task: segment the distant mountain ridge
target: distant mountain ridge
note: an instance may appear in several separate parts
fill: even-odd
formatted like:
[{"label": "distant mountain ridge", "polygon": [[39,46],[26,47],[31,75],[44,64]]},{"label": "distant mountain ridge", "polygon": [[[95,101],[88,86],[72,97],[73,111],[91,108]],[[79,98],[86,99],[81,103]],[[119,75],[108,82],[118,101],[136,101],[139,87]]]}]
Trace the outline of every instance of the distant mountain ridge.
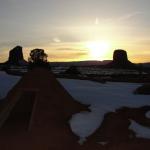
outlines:
[{"label": "distant mountain ridge", "polygon": [[65,66],[63,67],[72,66],[94,66],[105,65],[111,62],[113,60],[96,61],[98,60],[88,60],[84,61],[79,61],[65,62],[50,62],[51,66]]}]

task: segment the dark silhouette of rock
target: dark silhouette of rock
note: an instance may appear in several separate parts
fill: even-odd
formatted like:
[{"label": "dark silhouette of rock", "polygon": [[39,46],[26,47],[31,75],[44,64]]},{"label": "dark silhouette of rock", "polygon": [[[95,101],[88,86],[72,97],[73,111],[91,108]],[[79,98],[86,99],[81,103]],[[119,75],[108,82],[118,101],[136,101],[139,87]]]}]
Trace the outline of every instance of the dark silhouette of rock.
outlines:
[{"label": "dark silhouette of rock", "polygon": [[135,68],[135,65],[131,62],[128,60],[127,52],[126,51],[121,49],[118,49],[114,51],[113,56],[113,61],[106,65],[109,67],[116,68],[121,68],[126,69]]},{"label": "dark silhouette of rock", "polygon": [[115,50],[113,56],[113,61],[116,63],[120,64],[124,64],[128,62],[127,52],[123,50]]},{"label": "dark silhouette of rock", "polygon": [[16,46],[16,47],[11,50],[10,49],[8,61],[6,63],[10,65],[24,65],[28,63],[24,60],[22,49],[22,47],[20,46]]},{"label": "dark silhouette of rock", "polygon": [[72,66],[64,72],[66,73],[64,74],[75,75],[79,75],[80,73],[80,72],[77,68],[76,66]]}]

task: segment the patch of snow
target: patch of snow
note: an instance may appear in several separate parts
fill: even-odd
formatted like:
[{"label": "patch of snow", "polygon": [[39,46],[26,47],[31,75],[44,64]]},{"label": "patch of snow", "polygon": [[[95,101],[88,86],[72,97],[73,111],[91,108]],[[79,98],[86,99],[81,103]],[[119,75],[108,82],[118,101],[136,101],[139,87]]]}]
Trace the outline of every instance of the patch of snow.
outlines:
[{"label": "patch of snow", "polygon": [[101,124],[103,120],[105,114],[109,112],[113,112],[117,109],[124,106],[128,107],[132,107],[136,108],[141,107],[146,105],[150,105],[150,100],[149,102],[150,96],[148,95],[137,95],[133,94],[133,92],[137,87],[141,85],[142,84],[132,83],[126,83],[108,82],[105,84],[84,80],[63,79],[58,79],[60,82],[69,93],[78,101],[84,104],[90,104],[90,108],[91,112],[81,112],[74,115],[73,115],[71,121],[70,119],[70,124],[73,132],[77,135],[82,139],[86,139],[86,137],[90,136]]},{"label": "patch of snow", "polygon": [[5,97],[7,94],[18,81],[18,80],[21,78],[16,76],[10,75],[7,74],[7,73],[0,71],[0,100],[4,98],[5,98]]},{"label": "patch of snow", "polygon": [[70,124],[73,131],[75,133],[80,136],[81,139],[85,139],[87,136],[87,132],[89,135],[93,133],[93,128],[96,129],[100,126],[99,121],[99,115],[96,113],[86,112],[82,112],[74,115],[73,114],[71,121],[70,119]]},{"label": "patch of snow", "polygon": [[150,112],[149,110],[146,114],[146,117],[150,119]]},{"label": "patch of snow", "polygon": [[150,128],[146,127],[143,126],[139,124],[132,120],[131,119],[131,124],[129,128],[130,129],[131,129],[136,133],[136,137],[145,138],[150,139]]},{"label": "patch of snow", "polygon": [[[119,108],[124,106],[129,107],[134,107],[134,108],[143,106],[148,105],[150,106],[150,100],[149,102],[150,96],[148,95],[137,95],[133,94],[133,91],[141,84],[131,83],[123,83],[109,82],[105,84],[84,80],[62,79],[58,79],[60,82],[64,87],[74,98],[76,100],[84,104],[89,104],[91,112],[81,112],[73,115],[71,120],[70,121],[70,125],[72,129],[72,130],[76,135],[80,137],[80,143],[83,143],[89,135],[91,135],[101,124],[103,120],[105,114],[109,112],[114,111]],[[4,98],[7,94],[18,81],[19,81],[20,77],[15,76],[6,74],[5,72],[0,71],[0,99]],[[149,137],[150,133],[150,129],[143,127],[132,121],[132,123],[131,128],[135,129],[137,133],[137,135],[141,135],[145,137]],[[149,119],[150,117],[150,112],[149,111],[146,115]]]}]

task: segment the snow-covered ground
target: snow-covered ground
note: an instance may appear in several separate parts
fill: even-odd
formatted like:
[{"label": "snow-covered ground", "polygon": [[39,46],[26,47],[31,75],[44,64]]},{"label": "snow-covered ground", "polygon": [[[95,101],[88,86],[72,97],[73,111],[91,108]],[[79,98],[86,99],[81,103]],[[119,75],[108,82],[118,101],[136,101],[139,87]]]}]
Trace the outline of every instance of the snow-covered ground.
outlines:
[{"label": "snow-covered ground", "polygon": [[150,112],[149,110],[146,114],[146,117],[150,119]]},{"label": "snow-covered ground", "polygon": [[146,138],[150,139],[150,128],[145,127],[140,125],[134,121],[132,120],[131,119],[131,124],[129,128],[130,129],[131,129],[136,133],[136,137]]},{"label": "snow-covered ground", "polygon": [[[134,107],[139,107],[147,105],[150,105],[150,96],[142,95],[134,95],[133,92],[140,84],[130,83],[117,83],[109,82],[105,84],[84,80],[62,79],[58,79],[60,82],[69,93],[78,101],[84,104],[90,104],[91,106],[90,105],[91,112],[81,112],[77,114],[73,115],[72,119],[70,120],[70,124],[73,132],[80,137],[80,140],[83,141],[90,135],[99,127],[103,120],[104,115],[110,111],[114,111],[119,108],[123,106]],[[0,72],[0,99],[4,98],[10,89],[17,83],[20,78],[21,77],[17,77],[9,75],[3,72]],[[141,136],[141,137],[150,138],[150,128],[146,128],[140,125],[133,121],[130,127],[131,128],[136,132],[138,137]],[[150,118],[150,113],[149,111],[146,115],[147,118]]]},{"label": "snow-covered ground", "polygon": [[[138,86],[142,86],[140,84],[132,83],[119,83],[109,82],[105,84],[103,84],[95,82],[82,80],[60,79],[59,80],[60,82],[75,99],[80,102],[84,104],[91,104],[90,108],[92,112],[81,112],[73,116],[70,122],[71,126],[72,129],[75,134],[81,137],[81,141],[83,141],[99,127],[103,120],[104,116],[107,112],[114,111],[119,108],[123,106],[132,107],[139,107],[147,105],[150,105],[150,96],[146,95],[137,95],[133,94],[133,92]],[[133,124],[132,122],[131,128],[135,129],[137,135],[143,137],[142,130],[144,134],[145,132],[145,128],[139,125],[137,128],[137,124]],[[146,138],[150,137],[150,129],[146,128],[149,133],[144,135]],[[139,127],[141,127],[141,130],[139,130]],[[149,116],[149,114],[146,115]]]},{"label": "snow-covered ground", "polygon": [[4,98],[7,94],[10,89],[12,89],[13,86],[17,83],[20,78],[21,77],[9,75],[4,72],[0,71],[0,100]]}]

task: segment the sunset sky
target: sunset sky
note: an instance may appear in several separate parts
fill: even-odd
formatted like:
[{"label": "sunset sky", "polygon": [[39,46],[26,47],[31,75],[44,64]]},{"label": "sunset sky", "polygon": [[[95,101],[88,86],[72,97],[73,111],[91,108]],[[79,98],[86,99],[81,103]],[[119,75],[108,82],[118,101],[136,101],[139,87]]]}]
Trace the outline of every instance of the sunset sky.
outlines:
[{"label": "sunset sky", "polygon": [[0,0],[0,62],[7,60],[9,50],[18,45],[23,46],[23,52],[26,60],[31,49],[38,48],[44,48],[49,57],[49,61],[67,61],[90,60],[106,60],[112,59],[112,54],[115,49],[125,49],[128,53],[129,59],[133,62],[150,62],[150,0]]}]

